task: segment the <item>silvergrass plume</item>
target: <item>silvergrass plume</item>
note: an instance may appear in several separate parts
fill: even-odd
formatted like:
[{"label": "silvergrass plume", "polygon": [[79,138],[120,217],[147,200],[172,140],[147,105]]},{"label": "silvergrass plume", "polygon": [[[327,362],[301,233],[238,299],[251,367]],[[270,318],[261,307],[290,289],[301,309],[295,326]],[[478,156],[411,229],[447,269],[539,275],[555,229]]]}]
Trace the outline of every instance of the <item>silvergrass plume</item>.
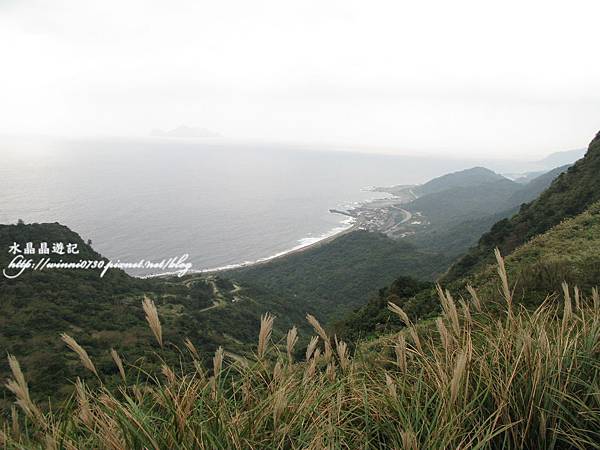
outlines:
[{"label": "silvergrass plume", "polygon": [[399,334],[398,341],[394,348],[396,356],[396,361],[399,367],[404,374],[407,370],[407,363],[406,344],[406,340],[403,334]]},{"label": "silvergrass plume", "polygon": [[26,415],[42,424],[44,423],[43,417],[40,411],[30,398],[29,389],[18,360],[12,355],[8,353],[8,363],[14,379],[9,379],[5,385],[17,398],[16,402]]},{"label": "silvergrass plume", "polygon": [[310,314],[307,314],[306,317],[307,320],[311,325],[324,342],[328,342],[329,338],[327,334],[316,318]]},{"label": "silvergrass plume", "polygon": [[562,285],[564,299],[563,320],[562,324],[563,328],[564,333],[565,328],[571,317],[572,313],[572,305],[569,286],[566,282],[563,282]]},{"label": "silvergrass plume", "polygon": [[91,427],[93,426],[93,418],[92,414],[88,395],[86,391],[85,386],[82,380],[78,377],[76,381],[76,396],[79,408],[78,417],[86,426]]},{"label": "silvergrass plume", "polygon": [[219,375],[222,369],[223,359],[224,355],[224,351],[222,347],[220,346],[216,351],[214,356],[213,359],[213,374],[216,379]]},{"label": "silvergrass plume", "polygon": [[286,344],[286,349],[289,363],[292,364],[293,362],[293,351],[296,344],[298,340],[298,333],[297,329],[294,325],[287,333]]},{"label": "silvergrass plume", "polygon": [[270,338],[271,338],[273,325],[275,317],[266,312],[261,318],[257,353],[259,358],[262,359],[266,352]]},{"label": "silvergrass plume", "polygon": [[411,322],[408,316],[403,310],[401,307],[392,302],[388,302],[388,309],[399,317],[406,326],[410,326]]},{"label": "silvergrass plume", "polygon": [[436,289],[445,315],[449,320],[452,326],[452,329],[456,337],[458,337],[460,333],[460,329],[458,315],[455,303],[449,291],[447,289],[445,292],[439,284],[436,284]]},{"label": "silvergrass plume", "polygon": [[467,284],[466,288],[470,295],[473,303],[477,312],[481,312],[482,311],[482,307],[481,302],[476,291],[471,284]]},{"label": "silvergrass plume", "polygon": [[193,357],[195,359],[199,359],[199,354],[196,348],[189,338],[187,338],[184,340],[184,344],[189,351]]},{"label": "silvergrass plume", "polygon": [[466,369],[467,361],[467,356],[465,351],[463,350],[457,357],[454,369],[450,387],[450,392],[451,396],[450,401],[453,405],[456,402],[463,377]]},{"label": "silvergrass plume", "polygon": [[498,267],[497,268],[498,274],[501,280],[502,286],[503,295],[505,300],[507,304],[507,307],[509,318],[512,314],[512,294],[509,285],[508,278],[505,266],[504,260],[499,249],[496,247],[494,251],[497,262]]},{"label": "silvergrass plume", "polygon": [[61,338],[70,349],[76,353],[79,357],[84,367],[94,373],[98,378],[98,373],[95,367],[86,350],[81,347],[72,337],[65,333],[61,333]]},{"label": "silvergrass plume", "polygon": [[341,369],[346,370],[350,364],[350,360],[348,354],[348,345],[343,341],[338,341],[336,336],[335,340],[336,344],[336,348]]},{"label": "silvergrass plume", "polygon": [[145,296],[142,302],[143,309],[145,313],[145,316],[150,328],[161,348],[163,347],[162,329],[157,309],[155,305],[153,300]]},{"label": "silvergrass plume", "polygon": [[318,341],[318,336],[313,336],[310,341],[307,347],[306,352],[306,359],[308,362],[311,358],[316,348]]},{"label": "silvergrass plume", "polygon": [[126,375],[122,361],[120,357],[115,349],[111,349],[111,356],[117,367],[119,371],[121,377],[124,382],[126,382]]},{"label": "silvergrass plume", "polygon": [[393,380],[387,372],[386,371],[385,376],[386,385],[389,396],[395,400],[397,399],[397,393],[396,386]]},{"label": "silvergrass plume", "polygon": [[415,433],[411,431],[403,431],[399,434],[401,435],[402,446],[403,450],[418,450],[419,446],[418,448],[417,438]]}]

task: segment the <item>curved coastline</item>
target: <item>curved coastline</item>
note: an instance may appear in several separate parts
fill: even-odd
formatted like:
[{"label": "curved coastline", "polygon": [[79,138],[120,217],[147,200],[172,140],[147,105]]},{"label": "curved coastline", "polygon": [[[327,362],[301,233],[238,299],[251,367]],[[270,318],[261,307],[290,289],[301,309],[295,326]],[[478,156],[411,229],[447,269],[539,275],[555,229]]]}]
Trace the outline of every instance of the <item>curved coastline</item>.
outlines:
[{"label": "curved coastline", "polygon": [[[214,268],[190,270],[187,276],[197,274],[205,274],[225,272],[232,270],[249,267],[270,262],[290,255],[314,248],[332,241],[341,236],[357,229],[359,225],[355,217],[348,217],[346,220],[342,221],[340,225],[325,233],[317,237],[308,237],[298,240],[299,244],[287,250],[282,251],[267,257],[260,258],[256,260],[222,266]],[[179,272],[166,272],[162,273],[145,275],[137,277],[143,279],[150,278],[167,277],[177,275]]]}]

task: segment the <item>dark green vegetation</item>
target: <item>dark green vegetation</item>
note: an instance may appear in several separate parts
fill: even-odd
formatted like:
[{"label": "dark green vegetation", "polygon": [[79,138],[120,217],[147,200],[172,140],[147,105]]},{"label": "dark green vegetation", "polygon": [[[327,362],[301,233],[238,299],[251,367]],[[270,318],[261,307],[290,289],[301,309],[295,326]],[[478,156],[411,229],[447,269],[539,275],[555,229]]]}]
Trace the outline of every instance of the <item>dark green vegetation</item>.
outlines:
[{"label": "dark green vegetation", "polygon": [[509,254],[516,248],[533,237],[546,231],[566,219],[580,214],[600,199],[600,133],[590,144],[588,151],[584,157],[553,181],[550,187],[541,194],[539,198],[529,204],[523,205],[518,214],[509,219],[502,220],[494,225],[489,232],[481,237],[477,246],[471,250],[453,266],[444,278],[444,282],[451,282],[470,274],[490,261],[490,255],[493,249],[497,247],[505,254]]},{"label": "dark green vegetation", "polygon": [[537,176],[524,183],[514,182],[487,169],[475,168],[447,175],[433,180],[420,187],[425,194],[405,206],[409,211],[421,213],[429,223],[424,226],[418,226],[412,230],[416,233],[404,239],[423,251],[442,253],[449,259],[454,260],[474,245],[484,232],[488,231],[493,224],[516,213],[521,204],[533,200],[550,185],[559,174],[567,170],[568,166],[563,166]]},{"label": "dark green vegetation", "polygon": [[[407,276],[400,276],[388,287],[380,289],[376,295],[372,296],[366,305],[362,306],[346,316],[344,319],[334,322],[333,329],[336,335],[343,339],[355,342],[362,338],[366,338],[376,334],[385,334],[403,328],[403,324],[397,315],[390,313],[387,303],[391,302],[406,308],[405,302],[424,291],[431,291],[434,287],[433,282],[423,282]],[[415,311],[410,311],[412,317],[416,316]]]},{"label": "dark green vegetation", "polygon": [[[514,305],[504,263],[500,258],[497,269],[503,281],[489,298],[474,291],[472,298],[455,302],[450,293],[440,293],[438,301],[444,306],[435,323],[412,324],[399,307],[392,308],[408,329],[361,345],[352,355],[343,341],[332,339],[313,318],[314,337],[301,360],[292,358],[296,344],[296,329],[290,329],[285,350],[270,338],[274,319],[266,314],[261,321],[256,356],[245,360],[230,357],[220,347],[208,367],[198,360],[192,343],[182,366],[167,363],[141,380],[136,369],[123,370],[118,387],[98,386],[94,363],[75,347],[89,374],[77,382],[73,400],[63,409],[44,413],[40,405],[29,398],[27,379],[23,376],[17,359],[9,355],[12,372],[8,386],[18,402],[10,421],[0,421],[0,445],[7,448],[210,449],[321,449],[326,448],[397,449],[582,449],[597,448],[600,441],[600,361],[598,357],[598,338],[600,334],[600,298],[598,291],[578,293],[566,285],[562,305],[555,301],[548,302],[532,312]],[[161,329],[160,318],[150,304],[148,315],[155,331]]]},{"label": "dark green vegetation", "polygon": [[[208,359],[219,345],[237,354],[246,355],[249,350],[248,343],[255,341],[260,316],[268,311],[280,317],[273,336],[280,336],[292,324],[306,330],[305,313],[312,313],[324,321],[344,315],[360,304],[378,287],[388,284],[403,272],[432,279],[448,265],[437,255],[417,252],[411,245],[392,241],[384,236],[363,232],[354,232],[341,237],[330,244],[318,246],[274,262],[228,274],[236,283],[222,276],[191,275],[182,278],[136,279],[119,270],[110,269],[102,279],[99,270],[65,270],[27,271],[13,281],[0,277],[0,352],[18,355],[34,387],[31,394],[38,399],[58,392],[53,398],[61,398],[72,389],[65,381],[81,374],[58,337],[64,331],[79,340],[97,362],[98,370],[106,376],[118,377],[107,348],[116,348],[130,364],[152,367],[156,363],[142,318],[141,300],[146,296],[154,299],[169,333],[164,339],[181,342],[182,332],[196,343],[202,358]],[[77,243],[80,254],[61,256],[64,261],[84,259],[103,259],[75,233],[60,224],[0,225],[0,267],[5,268],[12,257],[6,251],[12,243],[33,242],[36,249],[40,242]],[[5,360],[0,360],[0,378],[5,379],[8,368]],[[172,362],[178,358],[179,349],[171,348],[167,353]],[[0,410],[8,407],[10,401],[0,399]]]},{"label": "dark green vegetation", "polygon": [[[98,448],[598,448],[600,424],[598,338],[600,334],[600,298],[596,289],[600,273],[600,140],[598,135],[585,158],[558,177],[539,199],[522,206],[515,216],[495,222],[476,248],[442,280],[447,291],[437,290],[432,281],[447,265],[457,246],[467,244],[469,236],[512,210],[493,212],[484,201],[465,206],[477,217],[452,216],[461,205],[455,202],[443,214],[432,205],[451,194],[458,197],[470,189],[492,197],[499,193],[513,203],[537,194],[561,169],[513,189],[513,183],[477,169],[476,174],[493,178],[482,185],[453,186],[421,196],[419,205],[447,226],[437,234],[429,229],[433,244],[417,246],[373,233],[356,232],[275,261],[230,272],[223,276],[189,276],[182,279],[136,280],[117,270],[101,281],[96,272],[31,273],[0,284],[0,351],[16,354],[26,372],[23,378],[15,358],[9,358],[12,378],[0,407],[6,409],[16,398],[21,409],[7,426],[0,425],[0,444],[12,448],[55,447]],[[0,226],[0,245],[6,249],[14,241],[58,241],[79,243],[86,257],[98,257],[78,236],[58,224],[32,225]],[[57,337],[66,330],[88,351],[99,374],[89,377]],[[71,402],[51,413],[37,400],[58,387],[64,395],[75,376],[83,377]],[[144,295],[154,299],[157,307],[153,330],[164,330],[164,347],[153,344],[140,303]],[[296,345],[313,333],[301,317],[308,311],[325,320],[336,320],[350,308],[357,308],[326,331],[311,318],[316,337],[305,351]],[[116,347],[128,368],[122,376],[108,350]],[[496,244],[505,254],[490,265]],[[2,363],[0,376],[9,375],[7,363]],[[256,357],[247,345],[256,339]],[[353,356],[342,339],[352,340]],[[444,235],[457,240],[444,245]],[[2,253],[0,263],[5,267],[8,257]],[[189,336],[188,351],[180,352]],[[25,378],[31,382],[32,402]],[[262,316],[269,310],[279,317]]]},{"label": "dark green vegetation", "polygon": [[567,171],[572,164],[564,165],[537,176],[525,183],[523,187],[515,192],[508,200],[510,205],[519,206],[524,203],[527,203],[537,198],[543,191],[549,187],[554,180],[562,173]]},{"label": "dark green vegetation", "polygon": [[522,186],[508,179],[504,179],[482,184],[475,187],[456,187],[420,197],[404,207],[413,212],[420,212],[436,227],[441,228],[454,223],[461,222],[468,218],[478,218],[488,216],[507,209],[511,207],[508,201]]},{"label": "dark green vegetation", "polygon": [[[537,177],[524,186],[531,196],[544,186],[550,184],[537,200],[522,206],[519,212],[509,219],[501,217],[504,213],[458,224],[438,233],[430,231],[414,237],[412,241],[425,248],[431,247],[451,252],[453,239],[460,239],[459,245],[465,245],[471,232],[481,228],[488,222],[492,229],[480,239],[479,245],[458,261],[440,281],[446,287],[466,295],[465,285],[472,282],[488,294],[488,286],[495,286],[495,269],[490,265],[494,260],[494,248],[499,247],[509,263],[511,279],[515,281],[515,301],[531,306],[539,305],[548,295],[560,293],[562,281],[589,290],[596,286],[600,277],[600,205],[593,202],[600,200],[600,177],[596,176],[600,168],[600,140],[597,136],[585,157],[565,172],[566,166]],[[388,301],[400,305],[413,320],[433,318],[439,313],[436,290],[430,287],[406,296],[394,291],[404,284],[413,285],[416,281],[401,277],[387,289],[383,289],[365,305],[337,322],[334,326],[339,335],[349,339],[376,335],[399,326],[386,307]],[[560,225],[575,214],[580,215]],[[492,218],[502,219],[492,224]]]},{"label": "dark green vegetation", "polygon": [[[32,397],[43,398],[49,395],[58,400],[72,389],[67,381],[81,374],[81,370],[58,337],[63,332],[70,334],[86,347],[103,376],[117,378],[117,373],[108,350],[115,347],[132,365],[151,366],[156,364],[148,330],[144,323],[141,302],[145,295],[155,300],[164,322],[168,324],[166,340],[180,342],[183,333],[195,341],[201,358],[210,358],[217,346],[226,345],[229,350],[241,353],[248,351],[247,343],[255,340],[260,316],[268,311],[280,314],[281,327],[290,327],[294,321],[304,323],[304,312],[285,307],[278,299],[262,294],[259,303],[244,289],[218,277],[189,276],[184,278],[154,279],[139,279],[131,277],[120,270],[110,269],[102,279],[99,270],[54,270],[27,271],[12,281],[0,275],[0,352],[18,355],[28,377],[33,382]],[[12,243],[34,242],[36,249],[40,242],[78,243],[79,255],[54,256],[68,262],[83,259],[103,259],[75,233],[60,224],[0,225],[0,267],[5,268],[13,257],[7,251]],[[7,362],[3,357],[0,361],[0,379],[4,381],[8,372]],[[174,362],[179,356],[179,349],[169,348],[165,356]],[[6,409],[10,403],[3,388],[0,409]]]},{"label": "dark green vegetation", "polygon": [[411,245],[401,241],[394,241],[380,234],[357,231],[342,236],[325,245],[321,245],[271,262],[237,270],[226,275],[245,285],[255,287],[271,295],[284,299],[286,303],[307,312],[315,315],[324,321],[334,320],[363,303],[370,294],[380,287],[389,284],[401,274],[432,280],[447,267],[448,261],[440,254],[420,252]]},{"label": "dark green vegetation", "polygon": [[419,196],[433,194],[451,189],[472,187],[503,180],[507,180],[503,176],[483,167],[476,167],[464,170],[444,175],[436,178],[414,188],[414,192]]}]

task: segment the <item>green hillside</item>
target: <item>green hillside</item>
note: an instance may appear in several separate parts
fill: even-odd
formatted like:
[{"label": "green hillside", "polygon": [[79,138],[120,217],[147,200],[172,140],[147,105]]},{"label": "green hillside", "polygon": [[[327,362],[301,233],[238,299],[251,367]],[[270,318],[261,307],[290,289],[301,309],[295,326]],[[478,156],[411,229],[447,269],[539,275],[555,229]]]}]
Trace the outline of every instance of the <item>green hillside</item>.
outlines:
[{"label": "green hillside", "polygon": [[506,180],[506,178],[488,169],[481,167],[472,168],[444,175],[433,179],[421,185],[414,188],[414,192],[419,196],[431,194],[455,188],[463,188],[477,186],[502,180]]},{"label": "green hillside", "polygon": [[443,279],[444,282],[451,282],[472,273],[479,267],[490,261],[490,256],[494,248],[498,247],[504,254],[509,254],[520,245],[537,235],[545,232],[565,219],[576,216],[584,211],[600,198],[600,132],[590,144],[585,157],[577,162],[564,173],[554,180],[550,187],[542,193],[538,199],[526,205],[522,206],[518,214],[509,219],[505,219],[495,224],[490,231],[482,236],[477,246],[472,249],[452,267]]},{"label": "green hillside", "polygon": [[[49,269],[44,271],[27,271],[12,281],[0,275],[0,354],[12,353],[18,356],[29,378],[35,385],[31,395],[38,398],[52,394],[59,399],[72,390],[67,380],[82,373],[58,337],[64,332],[78,339],[95,359],[100,373],[113,378],[119,378],[108,350],[116,348],[128,364],[156,364],[153,354],[156,349],[148,338],[150,334],[143,320],[142,299],[147,296],[155,301],[168,330],[164,337],[166,342],[179,342],[183,332],[197,344],[201,358],[209,359],[218,346],[226,345],[230,351],[243,354],[249,351],[248,343],[255,341],[261,314],[269,311],[280,316],[280,327],[273,330],[276,336],[295,323],[305,326],[304,311],[283,304],[281,300],[262,292],[247,290],[219,277],[194,275],[183,278],[153,279],[136,279],[119,270],[110,269],[102,279],[98,270]],[[5,249],[0,255],[0,268],[6,268],[12,256],[6,251],[13,242],[21,243],[30,242],[37,248],[41,242],[57,242],[78,244],[79,255],[61,255],[64,262],[82,259],[102,260],[103,258],[66,226],[55,224],[0,225],[0,248]],[[0,360],[0,379],[6,379],[8,368],[5,358]],[[175,361],[180,351],[176,348],[169,347],[165,355]],[[9,402],[5,398],[6,391],[2,389],[0,410],[8,408]]]},{"label": "green hillside", "polygon": [[371,294],[381,287],[389,284],[400,275],[404,274],[425,280],[432,280],[446,268],[450,261],[438,254],[418,251],[414,246],[401,241],[394,241],[380,234],[363,231],[356,231],[341,236],[329,243],[281,258],[271,262],[237,270],[227,273],[228,276],[246,286],[257,288],[274,296],[284,299],[289,304],[315,315],[325,322],[337,319],[363,303]]},{"label": "green hillside", "polygon": [[[561,294],[563,282],[589,292],[592,288],[597,287],[600,281],[600,202],[593,205],[585,212],[554,227],[545,233],[537,236],[518,248],[505,258],[509,277],[513,282],[514,296],[516,301],[529,305],[539,305],[549,293]],[[497,274],[492,263],[470,278],[470,282],[482,288],[497,285]]]},{"label": "green hillside", "polygon": [[463,221],[468,218],[477,218],[487,216],[505,210],[508,200],[522,187],[518,184],[505,178],[497,181],[490,182],[479,185],[475,188],[471,187],[454,187],[420,197],[404,207],[413,212],[421,212],[435,227],[442,227],[458,221]]},{"label": "green hillside", "polygon": [[[570,166],[563,166],[537,176],[525,183],[516,183],[504,178],[499,179],[490,175],[486,182],[475,187],[453,187],[420,197],[406,206],[410,211],[423,213],[428,224],[414,228],[415,233],[404,239],[424,251],[442,253],[452,260],[462,255],[470,248],[477,244],[479,238],[497,222],[515,215],[522,203],[529,202],[535,199],[562,173]],[[455,179],[456,183],[461,183],[461,178]]]},{"label": "green hillside", "polygon": [[[79,358],[87,371],[77,383],[74,398],[65,408],[43,413],[44,406],[29,397],[28,377],[22,373],[18,359],[10,355],[10,398],[19,401],[10,420],[0,421],[0,445],[10,448],[140,448],[259,449],[310,448],[417,449],[421,448],[536,449],[597,448],[600,441],[600,362],[598,358],[598,337],[600,333],[600,298],[597,291],[578,291],[568,285],[559,301],[547,302],[532,312],[514,305],[500,282],[473,293],[473,299],[454,299],[450,293],[438,293],[441,314],[435,320],[414,324],[398,306],[391,307],[400,331],[360,344],[352,352],[344,341],[330,336],[314,318],[309,318],[314,336],[297,359],[297,330],[290,329],[283,350],[272,337],[273,317],[262,317],[254,356],[242,360],[219,348],[210,364],[200,361],[193,351],[182,355],[181,363],[166,362],[141,381],[139,369],[128,367],[119,386],[99,385],[93,370],[94,359]],[[597,207],[531,247],[541,247],[578,230],[573,246],[597,237],[586,234],[590,226],[597,233]],[[150,309],[148,317],[156,330],[164,318]],[[408,293],[420,286],[409,282],[395,288]],[[535,257],[532,248],[524,251],[523,258]],[[504,262],[500,262],[495,271],[503,274]],[[506,285],[513,285],[509,274]]]},{"label": "green hillside", "polygon": [[519,206],[523,203],[534,201],[544,190],[546,190],[559,175],[567,171],[572,164],[568,164],[556,168],[541,174],[533,178],[526,183],[508,199],[508,204],[511,206]]}]

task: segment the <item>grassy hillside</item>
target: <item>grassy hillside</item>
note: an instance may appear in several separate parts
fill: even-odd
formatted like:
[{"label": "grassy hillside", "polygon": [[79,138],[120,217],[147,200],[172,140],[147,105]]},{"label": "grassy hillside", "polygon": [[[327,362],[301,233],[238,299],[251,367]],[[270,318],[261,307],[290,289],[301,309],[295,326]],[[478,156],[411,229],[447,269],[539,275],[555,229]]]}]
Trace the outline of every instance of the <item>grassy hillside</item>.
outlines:
[{"label": "grassy hillside", "polygon": [[505,254],[509,254],[520,245],[526,242],[533,237],[545,232],[565,219],[576,216],[584,211],[600,198],[600,136],[600,132],[591,143],[585,156],[557,178],[546,191],[542,193],[538,199],[522,207],[518,214],[509,219],[505,219],[495,224],[490,231],[482,236],[477,246],[472,249],[452,267],[444,278],[445,282],[453,281],[472,273],[478,268],[490,261],[490,255],[493,249],[497,247]]},{"label": "grassy hillside", "polygon": [[[457,304],[449,294],[439,294],[444,313],[433,323],[413,325],[400,308],[392,308],[407,329],[363,345],[352,355],[344,342],[331,338],[313,318],[309,318],[315,335],[300,361],[293,358],[297,335],[295,328],[288,332],[286,349],[280,350],[271,337],[273,318],[267,315],[262,318],[255,357],[242,361],[218,349],[209,367],[196,359],[194,343],[188,344],[187,369],[167,363],[143,383],[134,368],[122,371],[123,378],[118,387],[97,386],[94,364],[74,343],[74,354],[79,357],[89,374],[76,382],[76,392],[71,403],[64,410],[42,413],[43,408],[28,397],[28,381],[22,374],[18,360],[9,355],[12,375],[8,385],[19,406],[11,420],[0,424],[0,444],[8,448],[188,448],[211,449],[254,448],[320,448],[408,449],[429,448],[530,449],[596,448],[600,438],[600,363],[597,352],[600,333],[600,299],[597,291],[580,296],[573,302],[574,291],[566,289],[563,304],[548,303],[532,313],[518,308],[497,292],[491,299],[475,294],[472,302]],[[154,333],[162,331],[161,318],[151,306],[146,311]],[[489,313],[484,305],[502,302],[503,310]]]},{"label": "grassy hillside", "polygon": [[[67,333],[80,341],[94,358],[100,375],[114,379],[118,378],[109,350],[115,347],[130,363],[153,365],[159,363],[153,355],[155,348],[148,339],[150,335],[143,322],[142,300],[145,296],[154,299],[166,326],[165,341],[180,341],[183,334],[193,339],[198,345],[200,357],[209,360],[218,346],[225,345],[233,352],[244,354],[249,350],[248,343],[255,341],[261,314],[270,311],[280,316],[280,326],[273,331],[280,334],[295,323],[304,324],[304,311],[283,304],[282,300],[266,293],[248,290],[218,277],[192,276],[181,278],[144,280],[131,277],[119,270],[110,269],[102,279],[97,269],[28,271],[12,281],[0,275],[0,354],[9,352],[18,356],[29,378],[36,385],[31,394],[35,398],[43,398],[51,394],[57,400],[72,391],[67,381],[82,373],[58,337],[60,333]],[[76,243],[80,254],[60,256],[65,261],[102,258],[75,233],[60,224],[0,225],[0,270],[5,268],[12,257],[7,251],[12,243],[34,242],[36,248],[42,242]],[[0,390],[0,410],[6,410],[9,404],[5,389]],[[0,362],[0,379],[4,380],[9,372],[7,362],[3,358]],[[165,353],[172,362],[179,358],[179,349],[171,347]]]},{"label": "grassy hillside", "polygon": [[[511,289],[515,303],[533,307],[540,305],[550,295],[556,296],[562,293],[562,283],[565,282],[583,291],[589,292],[600,283],[600,202],[595,204],[583,213],[558,225],[547,232],[534,238],[506,257],[509,277],[513,282]],[[382,289],[365,304],[336,322],[333,328],[339,336],[349,340],[379,335],[402,327],[401,323],[387,309],[387,304],[391,302],[401,306],[414,321],[434,317],[440,312],[436,289],[430,284],[424,284],[408,277],[400,277],[387,288]],[[468,282],[479,287],[484,296],[493,297],[499,281],[495,262],[478,269],[476,273],[466,279],[443,285],[453,291],[468,295],[464,290],[464,284]]]},{"label": "grassy hillside", "polygon": [[288,303],[317,316],[325,322],[340,317],[363,303],[368,296],[382,286],[388,285],[397,277],[402,274],[410,275],[421,279],[432,279],[447,267],[449,261],[437,254],[417,251],[412,245],[399,241],[394,241],[380,234],[357,231],[342,236],[329,243],[267,263],[233,271],[226,275],[247,286],[254,287],[277,297],[286,299]]},{"label": "grassy hillside", "polygon": [[[556,226],[547,232],[536,237],[517,249],[506,258],[509,276],[514,282],[513,288],[515,301],[529,305],[539,305],[550,294],[559,295],[562,291],[562,283],[565,282],[584,291],[589,291],[600,283],[600,202],[593,205],[585,212]],[[494,265],[489,265],[471,277],[470,281],[484,289],[489,285],[492,290],[496,283],[497,275]]]}]

